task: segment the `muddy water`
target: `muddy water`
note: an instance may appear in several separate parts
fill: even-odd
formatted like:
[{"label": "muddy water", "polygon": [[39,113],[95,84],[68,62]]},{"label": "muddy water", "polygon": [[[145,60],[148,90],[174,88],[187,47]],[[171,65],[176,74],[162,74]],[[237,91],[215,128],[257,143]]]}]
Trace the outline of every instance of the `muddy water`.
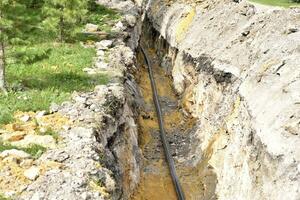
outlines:
[{"label": "muddy water", "polygon": [[[165,128],[167,133],[167,138],[170,143],[172,155],[175,161],[178,175],[180,179],[187,200],[212,199],[214,188],[209,186],[211,189],[206,188],[208,184],[203,184],[203,179],[211,174],[200,175],[200,167],[193,168],[185,165],[182,160],[189,153],[191,140],[190,135],[195,129],[196,120],[183,114],[180,109],[178,98],[175,94],[170,77],[167,76],[165,71],[160,65],[157,57],[153,49],[146,49],[152,61],[154,74],[160,101],[164,115]],[[159,130],[155,109],[152,99],[152,91],[147,69],[145,65],[143,56],[140,52],[138,55],[139,70],[136,76],[142,95],[144,102],[143,109],[140,113],[138,121],[139,125],[139,143],[143,153],[143,167],[140,184],[132,198],[134,200],[177,200],[176,195],[165,159],[160,139]],[[211,179],[211,185],[214,185],[214,179]]]}]

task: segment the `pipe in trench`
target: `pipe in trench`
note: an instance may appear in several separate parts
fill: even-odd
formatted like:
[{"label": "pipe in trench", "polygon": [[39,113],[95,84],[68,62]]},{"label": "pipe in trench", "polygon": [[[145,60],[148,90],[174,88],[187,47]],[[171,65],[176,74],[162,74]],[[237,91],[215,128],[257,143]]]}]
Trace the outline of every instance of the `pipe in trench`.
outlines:
[{"label": "pipe in trench", "polygon": [[175,166],[174,161],[170,153],[170,149],[169,144],[167,140],[164,126],[163,119],[162,110],[159,101],[154,77],[152,69],[151,62],[142,46],[140,45],[141,50],[145,59],[146,63],[148,67],[149,76],[151,84],[153,95],[153,99],[156,109],[157,115],[160,131],[160,135],[162,142],[166,159],[170,172],[171,177],[175,188],[178,199],[179,200],[185,200],[185,196],[180,183],[179,179],[177,175]]}]

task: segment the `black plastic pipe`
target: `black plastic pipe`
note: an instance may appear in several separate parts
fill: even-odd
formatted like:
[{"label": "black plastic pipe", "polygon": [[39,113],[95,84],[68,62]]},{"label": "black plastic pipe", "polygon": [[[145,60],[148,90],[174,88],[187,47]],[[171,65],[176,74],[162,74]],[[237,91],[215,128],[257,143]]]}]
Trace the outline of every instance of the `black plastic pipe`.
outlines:
[{"label": "black plastic pipe", "polygon": [[169,144],[167,140],[163,121],[163,116],[161,108],[159,101],[156,85],[152,69],[152,65],[144,49],[140,46],[142,52],[145,58],[146,63],[148,67],[149,77],[150,78],[153,95],[153,99],[156,109],[157,115],[160,131],[160,135],[162,142],[165,155],[169,168],[172,180],[177,194],[178,200],[185,200],[184,192],[183,192],[179,179],[177,175],[175,166],[174,161],[171,155],[170,150]]}]

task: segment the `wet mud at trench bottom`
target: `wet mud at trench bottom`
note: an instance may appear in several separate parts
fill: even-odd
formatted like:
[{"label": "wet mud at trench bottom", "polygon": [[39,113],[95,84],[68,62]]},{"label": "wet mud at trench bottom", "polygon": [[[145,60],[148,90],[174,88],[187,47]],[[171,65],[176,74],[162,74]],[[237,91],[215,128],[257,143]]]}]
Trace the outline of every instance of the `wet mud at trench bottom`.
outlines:
[{"label": "wet mud at trench bottom", "polygon": [[[196,131],[196,120],[189,116],[185,116],[181,110],[179,105],[181,104],[173,88],[171,79],[160,65],[154,49],[145,49],[151,60],[160,102],[162,108],[165,127],[173,158],[175,162],[177,172],[187,200],[191,200],[214,199],[215,181],[216,183],[215,175],[208,172],[204,174],[200,172],[203,166],[192,167],[186,164],[184,160],[187,156],[191,148],[192,133]],[[143,164],[140,183],[131,200],[173,200],[177,199],[176,193],[169,172],[161,142],[158,123],[155,108],[152,97],[152,90],[147,67],[142,53],[139,51],[137,56],[139,67],[136,76],[143,100],[143,105],[138,118],[139,132],[139,144],[143,154]]]}]

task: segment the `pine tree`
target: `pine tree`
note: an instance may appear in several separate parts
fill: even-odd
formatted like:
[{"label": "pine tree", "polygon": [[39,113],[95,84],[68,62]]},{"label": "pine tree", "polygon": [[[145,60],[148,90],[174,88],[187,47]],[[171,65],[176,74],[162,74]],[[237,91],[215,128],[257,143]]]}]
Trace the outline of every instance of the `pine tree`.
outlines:
[{"label": "pine tree", "polygon": [[45,0],[43,11],[46,18],[43,23],[45,28],[49,31],[54,33],[58,37],[61,42],[65,41],[66,39],[70,39],[76,33],[76,29],[78,25],[87,12],[87,0]]},{"label": "pine tree", "polygon": [[24,8],[24,7],[21,3],[22,0],[1,0],[0,3],[0,91],[4,92],[5,93],[7,92],[5,78],[6,59],[5,51],[10,40],[16,37],[16,35],[17,25],[20,20],[21,16],[19,14]]}]

